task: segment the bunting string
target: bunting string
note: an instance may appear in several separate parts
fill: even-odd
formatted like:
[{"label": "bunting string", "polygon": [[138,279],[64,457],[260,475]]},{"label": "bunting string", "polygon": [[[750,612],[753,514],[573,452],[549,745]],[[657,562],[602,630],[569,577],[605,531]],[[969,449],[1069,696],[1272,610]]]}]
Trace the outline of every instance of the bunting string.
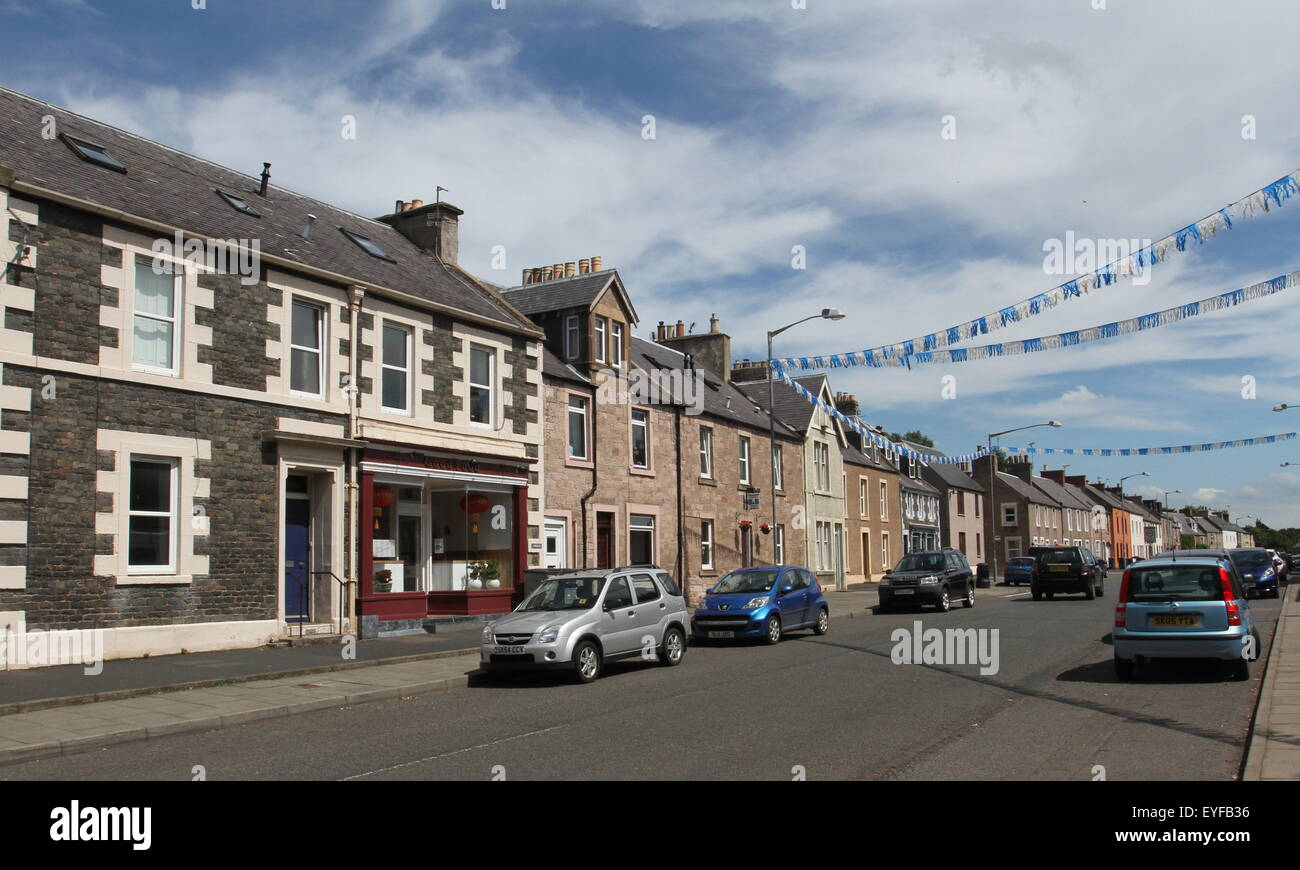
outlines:
[{"label": "bunting string", "polygon": [[1300,170],[1281,178],[1221,209],[1123,257],[1044,292],[994,312],[957,325],[908,340],[861,351],[817,356],[793,357],[776,360],[786,369],[818,370],[871,364],[866,360],[911,357],[969,340],[1043,313],[1063,302],[1079,298],[1095,289],[1117,283],[1120,278],[1130,277],[1163,262],[1173,254],[1186,252],[1190,244],[1204,244],[1220,232],[1231,229],[1236,221],[1267,213],[1300,193]]},{"label": "bunting string", "polygon": [[1092,327],[1017,341],[997,343],[975,347],[919,352],[909,356],[874,356],[871,351],[865,351],[864,365],[875,367],[904,366],[910,369],[914,365],[937,363],[946,364],[1025,354],[1079,345],[1161,327],[1271,296],[1300,284],[1300,270],[1262,282],[1156,312]]},{"label": "bunting string", "polygon": [[1208,443],[1160,447],[1130,448],[1051,448],[1029,447],[1003,447],[1008,453],[1022,455],[1034,454],[1045,455],[1094,456],[1107,457],[1165,455],[1218,450],[1278,443],[1295,439],[1299,433],[1291,432],[1280,434]]}]

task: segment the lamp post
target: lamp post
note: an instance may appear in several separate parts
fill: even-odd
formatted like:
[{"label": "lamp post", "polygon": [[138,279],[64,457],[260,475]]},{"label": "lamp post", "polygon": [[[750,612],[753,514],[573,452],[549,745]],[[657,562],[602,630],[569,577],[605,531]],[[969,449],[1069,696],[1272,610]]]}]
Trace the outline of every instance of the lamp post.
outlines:
[{"label": "lamp post", "polygon": [[1300,406],[1291,404],[1284,403],[1280,403],[1272,408],[1272,411],[1279,412],[1300,407]]},{"label": "lamp post", "polygon": [[[1150,476],[1148,472],[1142,472],[1122,477],[1121,477],[1117,485],[1120,492],[1120,498],[1124,499],[1123,485],[1125,480],[1135,477],[1142,476]],[[1129,547],[1134,548],[1136,544],[1131,542]],[[1143,540],[1143,547],[1146,548],[1145,540]]]},{"label": "lamp post", "polygon": [[1280,463],[1280,467],[1287,467],[1292,465],[1296,465],[1300,464],[1300,463],[1285,461]]},{"label": "lamp post", "polygon": [[1058,421],[1052,420],[1045,423],[1033,424],[992,433],[987,436],[987,446],[986,450],[989,463],[989,481],[987,514],[989,518],[992,531],[990,543],[990,550],[992,557],[990,568],[989,580],[990,588],[996,581],[998,567],[997,562],[999,538],[997,534],[998,524],[994,491],[996,457],[993,452],[992,441],[996,437],[1014,432],[1035,428],[1044,427],[1060,428],[1063,424]]},{"label": "lamp post", "polygon": [[[841,320],[847,315],[837,308],[824,308],[820,314],[808,316],[780,328],[767,332],[767,347],[768,369],[766,373],[768,382],[769,442],[770,454],[770,496],[771,534],[775,536],[778,532],[776,494],[776,481],[780,469],[778,463],[775,440],[774,379],[772,365],[774,358],[773,341],[776,336],[793,327],[813,319]],[[775,537],[773,543],[773,554],[775,557]]]},{"label": "lamp post", "polygon": [[1179,489],[1168,491],[1164,491],[1164,501],[1165,511],[1168,512],[1169,510],[1168,497],[1171,494],[1175,494],[1183,492]]}]

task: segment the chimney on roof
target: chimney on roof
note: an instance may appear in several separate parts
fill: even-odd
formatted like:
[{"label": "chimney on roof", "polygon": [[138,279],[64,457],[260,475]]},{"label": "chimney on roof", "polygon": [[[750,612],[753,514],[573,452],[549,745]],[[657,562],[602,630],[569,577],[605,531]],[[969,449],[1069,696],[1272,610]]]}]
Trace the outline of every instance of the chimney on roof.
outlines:
[{"label": "chimney on roof", "polygon": [[710,334],[716,334],[721,330],[719,329],[720,321],[715,312],[710,317]]},{"label": "chimney on roof", "polygon": [[684,353],[688,353],[697,361],[699,366],[717,374],[727,381],[731,381],[731,337],[719,331],[699,334],[687,334],[684,322],[680,320],[673,326],[661,326],[663,333],[660,343]]},{"label": "chimney on roof", "polygon": [[571,278],[575,276],[576,272],[576,263],[571,261],[572,262],[566,262],[564,268],[564,273],[566,278]]},{"label": "chimney on roof", "polygon": [[405,204],[404,209],[376,219],[393,227],[414,244],[446,263],[456,264],[458,257],[458,219],[465,212],[447,202],[437,202],[426,205],[418,199]]},{"label": "chimney on roof", "polygon": [[1063,486],[1065,482],[1065,473],[1063,469],[1042,469],[1041,476],[1058,484]]},{"label": "chimney on roof", "polygon": [[591,258],[583,258],[578,261],[578,274],[587,274],[591,272]]},{"label": "chimney on roof", "polygon": [[593,256],[591,259],[591,272],[598,272],[602,270],[602,256]]},{"label": "chimney on roof", "polygon": [[1032,459],[1028,456],[1011,456],[1002,470],[1027,483],[1032,484],[1032,477],[1034,476]]},{"label": "chimney on roof", "polygon": [[769,372],[769,366],[764,361],[751,361],[747,359],[733,364],[731,372],[730,381],[734,383],[746,383],[766,380]]},{"label": "chimney on roof", "polygon": [[1072,476],[1066,476],[1065,479],[1066,483],[1079,487],[1082,487],[1086,485],[1086,475],[1074,475]]},{"label": "chimney on roof", "polygon": [[270,175],[269,171],[271,166],[270,162],[264,162],[260,180],[259,193],[260,196],[265,197],[267,193]]},{"label": "chimney on roof", "polygon": [[301,236],[306,240],[309,240],[312,228],[317,218],[314,214],[308,214],[305,219],[301,232]]},{"label": "chimney on roof", "polygon": [[836,410],[845,415],[850,416],[857,416],[860,410],[856,395],[842,392],[837,392],[834,397],[834,405]]}]

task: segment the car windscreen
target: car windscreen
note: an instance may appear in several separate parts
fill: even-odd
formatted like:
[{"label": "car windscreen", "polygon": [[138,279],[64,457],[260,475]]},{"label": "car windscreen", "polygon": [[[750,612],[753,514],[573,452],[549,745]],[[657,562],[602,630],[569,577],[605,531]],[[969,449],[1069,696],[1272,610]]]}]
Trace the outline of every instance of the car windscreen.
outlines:
[{"label": "car windscreen", "polygon": [[1214,601],[1223,599],[1222,584],[1219,567],[1213,565],[1170,564],[1148,567],[1135,567],[1128,570],[1129,598],[1133,602],[1154,601]]},{"label": "car windscreen", "polygon": [[1012,567],[1031,567],[1035,562],[1035,557],[1016,557],[1011,560],[1010,565]]},{"label": "car windscreen", "polygon": [[934,571],[943,571],[945,567],[945,562],[942,554],[929,553],[907,555],[900,561],[894,571],[899,572]]},{"label": "car windscreen", "polygon": [[523,611],[580,610],[592,608],[599,597],[605,578],[598,576],[554,578],[546,581],[535,590],[516,610]]},{"label": "car windscreen", "polygon": [[768,591],[772,587],[778,573],[777,569],[744,569],[731,572],[722,578],[710,591],[716,594],[745,593]]},{"label": "car windscreen", "polygon": [[1264,551],[1248,551],[1239,553],[1234,552],[1231,555],[1233,562],[1240,568],[1272,567],[1273,563],[1272,559]]},{"label": "car windscreen", "polygon": [[1067,550],[1050,550],[1042,552],[1039,556],[1039,558],[1043,564],[1063,564],[1080,563],[1082,558],[1078,550],[1072,549]]}]

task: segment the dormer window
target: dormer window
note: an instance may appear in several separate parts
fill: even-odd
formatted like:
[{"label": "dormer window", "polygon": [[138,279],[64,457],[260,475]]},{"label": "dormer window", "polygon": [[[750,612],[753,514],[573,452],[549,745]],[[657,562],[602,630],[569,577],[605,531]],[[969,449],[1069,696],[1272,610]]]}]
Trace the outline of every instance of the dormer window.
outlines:
[{"label": "dormer window", "polygon": [[233,208],[238,211],[247,215],[260,218],[261,214],[251,206],[241,197],[236,194],[231,193],[221,189],[215,189],[214,192],[224,201]]},{"label": "dormer window", "polygon": [[61,138],[81,159],[121,173],[126,173],[126,168],[111,155],[104,146],[64,134]]},{"label": "dormer window", "polygon": [[377,243],[370,239],[357,233],[344,228],[340,227],[340,231],[348,238],[371,256],[389,262],[395,262]]}]

